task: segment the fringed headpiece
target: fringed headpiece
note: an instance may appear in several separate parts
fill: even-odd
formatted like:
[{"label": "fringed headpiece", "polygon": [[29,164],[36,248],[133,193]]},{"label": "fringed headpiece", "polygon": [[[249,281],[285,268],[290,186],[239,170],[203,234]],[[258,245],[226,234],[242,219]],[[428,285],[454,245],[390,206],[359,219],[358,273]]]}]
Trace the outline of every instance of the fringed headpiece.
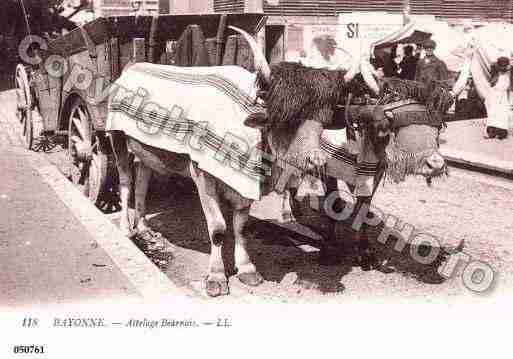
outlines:
[{"label": "fringed headpiece", "polygon": [[452,104],[454,99],[450,92],[450,87],[447,81],[432,81],[426,84],[420,82],[395,78],[385,78],[382,82],[381,91],[379,96],[378,105],[385,105],[406,100],[414,100],[425,106],[429,124],[435,127],[440,127],[444,126],[444,116]]},{"label": "fringed headpiece", "polygon": [[[389,180],[395,182],[402,182],[406,176],[415,175],[422,167],[426,157],[432,154],[438,146],[438,130],[444,126],[444,116],[454,100],[447,82],[433,81],[427,84],[414,81],[394,78],[385,78],[381,84],[381,90],[378,102],[382,107],[383,112],[388,111],[393,115],[390,119],[393,131],[404,127],[403,131],[394,131],[395,135],[391,137],[384,153],[385,176]],[[426,124],[426,127],[406,128],[412,124]]]},{"label": "fringed headpiece", "polygon": [[289,62],[283,62],[272,67],[270,84],[266,83],[261,77],[257,77],[257,84],[260,89],[267,91],[266,104],[268,117],[272,125],[294,126],[299,124],[306,119],[311,119],[319,121],[325,124],[332,120],[333,110],[340,100],[345,97],[346,91],[343,78],[346,72],[341,70],[329,70],[310,68],[297,63]]}]

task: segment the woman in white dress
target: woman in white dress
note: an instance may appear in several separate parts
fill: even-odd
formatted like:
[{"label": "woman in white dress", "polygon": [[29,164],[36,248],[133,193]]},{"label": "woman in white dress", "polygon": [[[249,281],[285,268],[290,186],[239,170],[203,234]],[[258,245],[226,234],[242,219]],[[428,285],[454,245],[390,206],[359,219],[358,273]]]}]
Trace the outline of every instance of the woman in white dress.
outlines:
[{"label": "woman in white dress", "polygon": [[506,57],[499,57],[496,64],[492,68],[491,80],[488,82],[483,71],[479,68],[477,68],[478,64],[474,63],[472,69],[472,75],[474,83],[479,94],[484,99],[487,112],[486,130],[487,134],[486,138],[493,138],[504,139],[508,136],[508,131],[511,115],[511,104],[510,100],[513,82],[512,79],[512,73],[509,59]]}]

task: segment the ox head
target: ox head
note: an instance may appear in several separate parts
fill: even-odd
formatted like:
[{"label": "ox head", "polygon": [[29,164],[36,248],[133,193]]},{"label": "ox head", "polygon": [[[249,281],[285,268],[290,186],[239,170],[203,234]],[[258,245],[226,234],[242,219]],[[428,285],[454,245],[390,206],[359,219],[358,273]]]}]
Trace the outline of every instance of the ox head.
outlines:
[{"label": "ox head", "polygon": [[[270,67],[254,39],[248,34],[242,30],[232,27],[231,28],[242,34],[252,49],[257,75],[257,85],[260,90],[265,93],[266,116],[252,116],[246,121],[246,125],[261,129],[275,159],[274,163],[279,165],[287,174],[273,168],[272,179],[275,189],[279,191],[283,190],[285,186],[297,186],[305,175],[311,173],[315,175],[322,174],[327,160],[320,148],[320,138],[325,125],[331,122],[333,118],[333,110],[339,101],[344,85],[343,77],[346,71],[332,71],[309,68],[296,63],[290,63],[284,62]],[[303,193],[308,194],[312,193],[319,194],[318,181],[309,189],[303,188]],[[281,180],[286,179],[286,184]]]},{"label": "ox head", "polygon": [[440,177],[447,174],[447,165],[439,150],[439,138],[440,132],[444,125],[443,116],[452,104],[453,99],[447,84],[433,82],[427,86],[410,81],[394,79],[385,81],[381,87],[380,103],[368,109],[365,123],[366,137],[371,143],[377,155],[385,160],[387,167],[387,176],[395,182],[402,181],[408,175],[423,175],[430,185],[432,178]]}]

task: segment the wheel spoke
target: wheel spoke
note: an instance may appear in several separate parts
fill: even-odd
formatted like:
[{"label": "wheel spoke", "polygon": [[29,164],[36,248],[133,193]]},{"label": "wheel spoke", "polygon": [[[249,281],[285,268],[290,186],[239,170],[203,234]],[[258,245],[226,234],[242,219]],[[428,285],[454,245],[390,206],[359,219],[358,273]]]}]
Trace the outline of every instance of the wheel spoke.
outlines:
[{"label": "wheel spoke", "polygon": [[106,181],[108,160],[106,155],[100,152],[97,143],[98,139],[93,129],[91,118],[86,105],[82,100],[78,99],[72,106],[68,124],[68,151],[72,174],[70,178],[72,182],[78,185],[84,195],[92,200],[95,204],[99,204],[102,196],[104,186]]},{"label": "wheel spoke", "polygon": [[18,76],[16,76],[16,94],[17,104],[16,115],[20,122],[23,121],[24,111],[25,106],[26,108],[26,102],[22,87],[21,86],[20,80]]},{"label": "wheel spoke", "polygon": [[88,141],[87,134],[80,119],[73,117],[72,120],[73,124],[76,129],[78,133],[78,134],[83,141]]},{"label": "wheel spoke", "polygon": [[16,93],[17,99],[20,103],[22,99],[22,91],[19,80],[17,78],[16,83]]},{"label": "wheel spoke", "polygon": [[81,121],[85,121],[86,120],[86,116],[82,109],[80,108],[82,107],[77,107],[77,112],[79,116]]},{"label": "wheel spoke", "polygon": [[88,125],[89,125],[89,121],[88,117],[82,108],[81,106],[77,107],[77,112],[79,116],[80,120],[83,125],[84,133],[85,135],[84,140],[89,139],[90,137],[90,131]]}]

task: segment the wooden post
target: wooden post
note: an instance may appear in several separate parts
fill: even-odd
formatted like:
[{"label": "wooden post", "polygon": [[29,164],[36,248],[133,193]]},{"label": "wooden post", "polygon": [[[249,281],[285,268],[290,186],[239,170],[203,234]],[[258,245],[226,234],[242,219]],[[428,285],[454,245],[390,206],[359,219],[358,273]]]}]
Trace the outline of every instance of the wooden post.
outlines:
[{"label": "wooden post", "polygon": [[156,63],[157,61],[156,57],[157,43],[158,26],[159,22],[159,16],[157,16],[159,15],[153,16],[151,24],[150,35],[149,40],[148,57],[148,61],[152,63]]},{"label": "wooden post", "polygon": [[120,66],[119,45],[118,38],[111,38],[110,41],[110,55],[111,77],[111,81],[113,81],[119,77],[120,73]]},{"label": "wooden post", "polygon": [[265,25],[260,28],[256,35],[256,40],[261,49],[263,54],[267,57],[266,48],[266,27]]},{"label": "wooden post", "polygon": [[216,61],[215,65],[221,65],[223,61],[223,53],[224,35],[226,27],[227,21],[227,16],[226,14],[222,14],[219,22],[216,40]]},{"label": "wooden post", "polygon": [[133,46],[132,61],[135,62],[142,62],[146,61],[145,40],[145,38],[134,38],[133,41]]},{"label": "wooden post", "polygon": [[237,35],[230,35],[227,40],[226,47],[223,58],[222,65],[233,65],[236,63],[237,47]]}]

